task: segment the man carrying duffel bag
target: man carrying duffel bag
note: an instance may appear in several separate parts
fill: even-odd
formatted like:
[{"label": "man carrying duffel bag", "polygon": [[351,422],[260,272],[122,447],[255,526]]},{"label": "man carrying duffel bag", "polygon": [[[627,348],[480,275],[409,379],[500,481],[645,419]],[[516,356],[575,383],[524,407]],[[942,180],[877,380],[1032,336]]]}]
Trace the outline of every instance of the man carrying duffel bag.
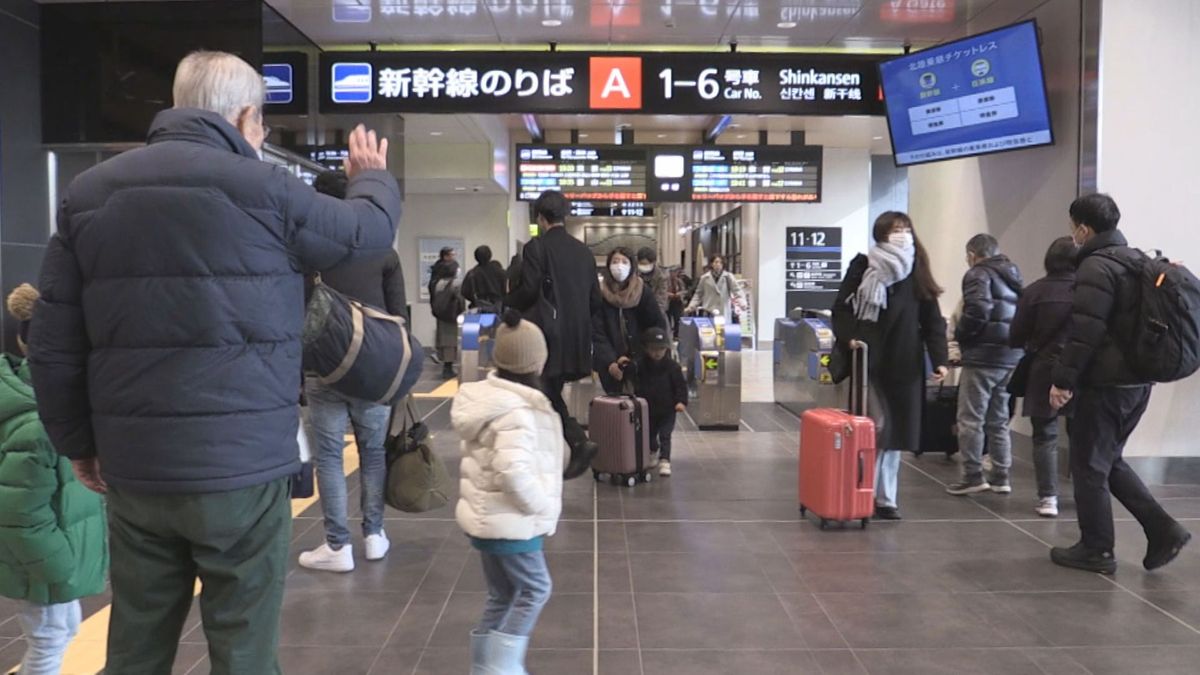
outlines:
[{"label": "man carrying duffel bag", "polygon": [[[347,520],[347,487],[343,467],[344,438],[348,424],[352,425],[359,457],[363,512],[362,527],[367,561],[377,561],[385,557],[390,547],[383,525],[386,464],[384,447],[391,407],[375,401],[343,394],[311,373],[305,379],[305,397],[308,409],[305,426],[314,457],[324,519],[326,541],[315,549],[300,554],[299,565],[311,569],[338,572],[351,572],[355,566]],[[405,312],[405,290],[399,257],[393,248],[353,257],[309,281],[310,302],[316,282],[367,305],[385,309],[388,315],[403,317]],[[344,173],[330,171],[317,177],[313,186],[318,191],[340,199],[345,199],[347,179]]]}]

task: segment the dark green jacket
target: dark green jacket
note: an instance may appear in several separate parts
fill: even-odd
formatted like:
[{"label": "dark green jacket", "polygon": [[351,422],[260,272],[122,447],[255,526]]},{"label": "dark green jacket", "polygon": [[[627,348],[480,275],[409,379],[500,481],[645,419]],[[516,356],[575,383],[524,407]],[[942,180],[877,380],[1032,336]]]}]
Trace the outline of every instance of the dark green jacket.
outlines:
[{"label": "dark green jacket", "polygon": [[104,590],[109,560],[106,538],[106,519],[101,497],[87,489],[75,479],[69,460],[55,452],[37,415],[36,404],[26,364],[12,357],[0,355],[0,595],[41,604],[57,604],[100,593]]}]

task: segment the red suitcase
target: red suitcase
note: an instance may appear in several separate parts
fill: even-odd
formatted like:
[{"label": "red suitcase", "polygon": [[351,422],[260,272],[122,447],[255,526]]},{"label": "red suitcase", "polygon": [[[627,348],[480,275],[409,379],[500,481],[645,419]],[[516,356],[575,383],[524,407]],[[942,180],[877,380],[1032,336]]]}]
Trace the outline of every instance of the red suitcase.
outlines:
[{"label": "red suitcase", "polygon": [[593,474],[596,480],[601,481],[607,477],[612,484],[633,487],[639,482],[650,482],[654,475],[651,469],[651,446],[649,438],[649,414],[647,401],[643,398],[628,396],[602,396],[592,400],[589,409],[589,437],[600,447],[592,463]]},{"label": "red suitcase", "polygon": [[875,424],[866,414],[868,391],[867,366],[867,346],[856,349],[858,367],[852,376],[851,409],[861,414],[832,409],[814,409],[804,412],[801,421],[801,427],[798,488],[801,515],[811,510],[818,518],[821,529],[825,529],[830,521],[860,521],[865,529],[874,511],[874,497],[876,442]]}]

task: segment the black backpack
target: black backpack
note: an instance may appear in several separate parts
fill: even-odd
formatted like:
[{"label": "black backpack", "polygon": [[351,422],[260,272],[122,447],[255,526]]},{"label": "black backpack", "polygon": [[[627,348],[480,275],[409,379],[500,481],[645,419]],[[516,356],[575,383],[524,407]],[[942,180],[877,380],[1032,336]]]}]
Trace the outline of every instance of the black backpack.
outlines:
[{"label": "black backpack", "polygon": [[455,323],[458,317],[465,309],[465,304],[459,288],[455,284],[454,279],[442,279],[434,284],[434,293],[431,299],[431,312],[439,321]]},{"label": "black backpack", "polygon": [[1130,271],[1138,288],[1132,333],[1121,340],[1124,353],[1129,364],[1136,374],[1148,381],[1164,383],[1181,380],[1200,370],[1200,280],[1186,268],[1167,259],[1158,251],[1154,257],[1127,248],[1128,253],[1100,252],[1101,256],[1119,263]]}]

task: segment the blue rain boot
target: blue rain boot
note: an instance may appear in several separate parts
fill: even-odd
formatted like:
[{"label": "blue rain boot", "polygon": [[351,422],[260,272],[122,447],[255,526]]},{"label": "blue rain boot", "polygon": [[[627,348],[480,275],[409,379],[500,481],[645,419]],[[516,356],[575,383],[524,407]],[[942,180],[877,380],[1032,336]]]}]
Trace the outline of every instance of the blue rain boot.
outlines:
[{"label": "blue rain boot", "polygon": [[501,675],[529,675],[524,666],[525,656],[529,642],[529,637],[517,636],[491,631],[487,645],[488,663],[493,670],[485,672]]},{"label": "blue rain boot", "polygon": [[492,639],[490,632],[482,632],[473,630],[470,634],[470,638],[472,662],[470,675],[493,675],[499,673],[491,667],[489,650]]}]

